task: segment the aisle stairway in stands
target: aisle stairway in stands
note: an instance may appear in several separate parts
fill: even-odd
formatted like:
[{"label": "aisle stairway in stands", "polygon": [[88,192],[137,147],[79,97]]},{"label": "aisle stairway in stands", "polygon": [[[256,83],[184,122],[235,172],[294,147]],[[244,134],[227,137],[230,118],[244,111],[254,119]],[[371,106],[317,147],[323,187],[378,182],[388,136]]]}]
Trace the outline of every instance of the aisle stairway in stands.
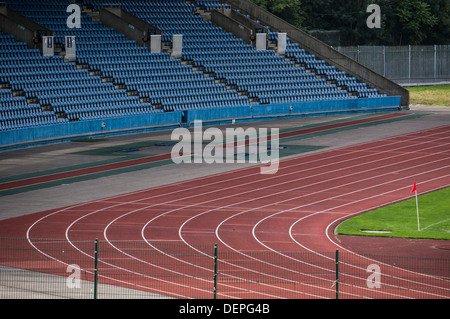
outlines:
[{"label": "aisle stairway in stands", "polygon": [[[163,31],[163,44],[170,46],[174,34],[183,34],[183,50],[181,59],[174,58],[168,53],[150,53],[148,49],[105,26],[86,10],[82,12],[81,28],[67,28],[67,7],[74,2],[70,0],[49,0],[39,1],[5,0],[6,5],[51,30],[55,33],[55,43],[58,48],[63,46],[65,36],[76,36],[77,62],[67,62],[58,54],[53,57],[43,57],[38,49],[30,49],[23,43],[16,42],[12,36],[0,34],[1,43],[0,58],[3,67],[0,71],[1,103],[0,130],[10,130],[27,127],[157,113],[203,109],[245,107],[250,109],[257,106],[318,101],[351,101],[355,99],[386,96],[372,89],[319,60],[288,39],[286,55],[279,55],[273,50],[256,50],[252,45],[214,25],[208,18],[212,9],[231,8],[226,4],[221,4],[219,0],[146,0],[132,1],[110,0],[85,0],[78,5],[82,8],[93,8],[94,13],[104,7],[120,7]],[[276,42],[277,32],[270,32],[270,39]]]},{"label": "aisle stairway in stands", "polygon": [[277,56],[273,50],[258,51],[250,44],[245,44],[243,39],[234,37],[232,33],[226,32],[221,28],[213,25],[212,21],[205,21],[199,14],[195,14],[197,6],[202,6],[206,11],[228,5],[221,5],[218,0],[198,1],[189,3],[182,0],[172,0],[169,7],[165,1],[152,1],[128,2],[104,0],[90,0],[95,10],[105,7],[121,7],[138,17],[161,29],[164,33],[164,40],[169,42],[174,34],[183,34],[183,59],[190,61],[196,66],[202,68],[220,82],[232,87],[248,96],[251,102],[265,104],[341,99],[350,99],[357,98],[345,90],[340,90],[336,84],[328,84],[325,78],[317,78],[315,73],[308,72],[302,67],[296,67],[295,62],[285,60],[283,56]]},{"label": "aisle stairway in stands", "polygon": [[[114,33],[113,29],[105,27],[98,21],[94,21],[87,15],[82,16],[82,29],[68,29],[66,23],[67,15],[66,10],[71,1],[45,1],[37,3],[30,1],[8,1],[8,6],[55,32],[55,42],[62,44],[66,35],[76,35],[78,64],[90,69],[80,69],[73,63],[64,63],[61,56],[49,58],[39,57],[38,50],[30,50],[22,45],[25,56],[37,55],[26,65],[27,69],[17,68],[15,59],[9,59],[8,64],[20,78],[17,82],[10,73],[2,74],[4,82],[14,82],[14,89],[24,91],[27,97],[36,99],[71,121],[84,120],[167,111],[176,111],[188,109],[215,107],[248,106],[249,102],[247,98],[239,95],[235,90],[229,90],[222,84],[216,84],[213,78],[205,78],[200,71],[194,72],[189,65],[182,65],[180,60],[170,58],[167,53],[151,54],[146,48],[138,46],[135,41],[128,41],[124,35]],[[40,73],[38,77],[33,77],[29,70]],[[50,68],[52,64],[58,65],[57,70]],[[138,95],[126,94],[137,91]],[[61,80],[69,78],[68,83]]]},{"label": "aisle stairway in stands", "polygon": [[[5,35],[0,33],[0,55],[1,59],[0,82],[0,99],[1,103],[0,112],[0,130],[8,130],[18,128],[36,126],[66,122],[64,118],[58,119],[54,111],[48,108],[44,105],[40,105],[32,96],[24,93],[29,91],[27,87],[22,87],[25,75],[21,75],[20,69],[28,72],[27,77],[31,77],[38,76],[38,74],[31,74],[30,69],[35,67],[41,59],[38,50],[28,50],[25,43],[16,43],[12,35]],[[42,67],[37,66],[37,71]],[[25,57],[26,61],[22,61]],[[54,66],[55,70],[58,67]]]}]

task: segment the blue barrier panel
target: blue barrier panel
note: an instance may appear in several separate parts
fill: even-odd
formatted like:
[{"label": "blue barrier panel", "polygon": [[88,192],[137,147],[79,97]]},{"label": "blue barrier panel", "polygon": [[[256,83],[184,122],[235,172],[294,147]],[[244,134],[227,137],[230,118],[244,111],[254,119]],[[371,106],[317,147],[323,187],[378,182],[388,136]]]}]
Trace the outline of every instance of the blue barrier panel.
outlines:
[{"label": "blue barrier panel", "polygon": [[278,104],[258,105],[254,105],[252,109],[253,109],[253,116],[257,116],[256,117],[260,116],[276,114],[285,114],[290,112],[290,106],[294,104],[295,103],[292,103],[288,104]]},{"label": "blue barrier panel", "polygon": [[359,99],[348,99],[344,100],[320,101],[315,101],[299,103],[294,103],[292,106],[292,113],[318,112],[334,110],[340,110],[355,109],[359,107],[358,104]]},{"label": "blue barrier panel", "polygon": [[187,124],[191,123],[195,120],[201,120],[205,122],[210,121],[218,121],[229,120],[241,118],[251,118],[252,114],[251,106],[240,106],[235,107],[215,108],[206,109],[194,110],[186,110],[185,120]]},{"label": "blue barrier panel", "polygon": [[123,132],[141,128],[156,126],[171,126],[183,123],[190,124],[195,120],[201,120],[205,122],[222,122],[234,119],[243,119],[252,120],[275,117],[304,116],[334,114],[342,113],[380,111],[385,107],[400,108],[402,99],[398,96],[391,97],[361,98],[342,100],[316,101],[293,103],[248,106],[204,109],[184,111],[184,117],[182,112],[158,113],[126,117],[111,118],[101,120],[83,121],[29,128],[6,131],[0,131],[0,145],[4,145],[31,141],[51,139],[60,139],[74,136],[106,134],[111,134],[115,131]]},{"label": "blue barrier panel", "polygon": [[124,130],[129,130],[135,128],[144,127],[172,125],[181,123],[182,116],[181,112],[171,112],[169,113],[160,113],[148,114],[126,117],[121,117],[104,119],[87,121],[74,122],[36,127],[13,130],[0,132],[0,145],[3,145],[30,141],[61,138],[71,136],[79,136],[89,134],[98,134]]},{"label": "blue barrier panel", "polygon": [[358,98],[339,100],[313,101],[281,104],[259,105],[253,106],[253,117],[275,116],[279,115],[286,116],[292,115],[293,117],[297,113],[301,113],[307,115],[307,113],[316,114],[321,112],[338,111],[347,112],[352,110],[356,111],[364,109],[368,109],[367,112],[371,109],[381,108],[390,106],[395,107],[400,107],[401,103],[401,98],[398,96],[393,96],[389,97],[363,98]]},{"label": "blue barrier panel", "polygon": [[401,105],[401,97],[399,96],[390,96],[388,97],[368,98],[362,99],[358,99],[358,103],[359,107],[365,107],[370,108],[377,107],[392,106],[396,106],[400,107]]}]

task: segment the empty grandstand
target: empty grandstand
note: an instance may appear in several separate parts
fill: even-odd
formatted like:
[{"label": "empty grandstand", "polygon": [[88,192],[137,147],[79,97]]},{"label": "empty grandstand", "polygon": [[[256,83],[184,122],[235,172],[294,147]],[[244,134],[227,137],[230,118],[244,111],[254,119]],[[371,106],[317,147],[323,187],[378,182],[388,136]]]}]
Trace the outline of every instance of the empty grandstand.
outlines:
[{"label": "empty grandstand", "polygon": [[[147,0],[131,1],[109,0],[61,1],[57,0],[35,1],[6,0],[2,2],[2,19],[0,39],[0,123],[1,145],[12,145],[32,140],[44,140],[109,131],[114,132],[135,129],[150,129],[189,124],[196,119],[211,121],[244,120],[266,117],[299,116],[345,112],[361,112],[400,109],[401,97],[376,87],[369,87],[365,82],[318,57],[287,36],[284,52],[277,51],[279,31],[243,10],[220,0]],[[113,28],[103,21],[101,11],[110,8],[119,8],[141,21],[152,27],[141,35],[145,45],[120,31],[120,13]],[[67,21],[70,14],[68,7],[74,3],[81,8],[80,28],[69,27]],[[161,50],[153,52],[147,44],[154,29],[161,34]],[[74,37],[76,45],[76,59],[66,59],[66,37]],[[255,46],[255,32],[267,31],[267,49],[260,49]],[[225,17],[231,11],[248,21],[248,25],[261,26],[252,30],[243,24]],[[43,35],[52,37],[53,55],[43,54]],[[210,15],[213,11],[229,21],[230,29],[217,25]],[[175,57],[173,38],[182,35],[182,55]],[[231,31],[235,25],[252,33],[251,40]],[[21,35],[34,30],[31,40]],[[128,23],[126,28],[137,29],[134,25]]]}]

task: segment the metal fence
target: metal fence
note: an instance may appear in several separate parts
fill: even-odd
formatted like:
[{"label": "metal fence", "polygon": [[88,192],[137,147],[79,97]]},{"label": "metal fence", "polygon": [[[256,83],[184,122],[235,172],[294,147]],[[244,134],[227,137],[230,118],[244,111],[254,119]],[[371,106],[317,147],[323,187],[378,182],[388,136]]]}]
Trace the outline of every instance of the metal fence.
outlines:
[{"label": "metal fence", "polygon": [[382,75],[392,80],[401,84],[414,84],[444,82],[450,82],[450,45],[410,46],[364,46],[338,47],[337,50]]},{"label": "metal fence", "polygon": [[72,242],[57,240],[0,239],[0,299],[35,299],[60,298],[85,299],[190,298],[200,299],[261,298],[315,299],[380,298],[450,298],[450,259],[374,255],[364,256],[338,251],[325,253],[299,252],[237,251],[214,245],[190,246],[185,244],[136,241],[107,242],[103,241],[82,241]]}]

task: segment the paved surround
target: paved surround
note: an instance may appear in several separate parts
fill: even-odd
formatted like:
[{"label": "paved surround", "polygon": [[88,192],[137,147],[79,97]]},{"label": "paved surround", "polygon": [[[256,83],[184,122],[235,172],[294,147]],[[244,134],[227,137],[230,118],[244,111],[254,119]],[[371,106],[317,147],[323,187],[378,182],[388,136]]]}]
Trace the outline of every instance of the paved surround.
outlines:
[{"label": "paved surround", "polygon": [[[251,164],[192,164],[166,165],[115,175],[101,177],[96,179],[76,182],[69,184],[59,184],[51,187],[0,197],[0,220],[66,206],[148,188],[227,171],[240,168]],[[109,137],[103,141],[92,143],[83,143],[71,142],[0,152],[0,178],[14,175],[23,174],[73,165],[81,165],[96,161],[111,160],[111,156],[72,154],[101,147],[115,146],[151,140],[160,141],[170,140],[171,131],[162,131],[123,136]],[[347,130],[341,130],[332,134],[318,135],[299,140],[290,140],[285,144],[298,145],[324,146],[328,148],[336,148],[370,141],[445,125],[450,123],[450,108],[442,107],[411,107],[410,111],[402,111],[409,114],[423,115],[392,122]],[[285,129],[296,128],[338,120],[353,119],[355,115],[332,116],[311,118],[288,119],[236,124],[240,127],[260,127]],[[158,147],[154,152],[166,152],[170,147]]]}]

